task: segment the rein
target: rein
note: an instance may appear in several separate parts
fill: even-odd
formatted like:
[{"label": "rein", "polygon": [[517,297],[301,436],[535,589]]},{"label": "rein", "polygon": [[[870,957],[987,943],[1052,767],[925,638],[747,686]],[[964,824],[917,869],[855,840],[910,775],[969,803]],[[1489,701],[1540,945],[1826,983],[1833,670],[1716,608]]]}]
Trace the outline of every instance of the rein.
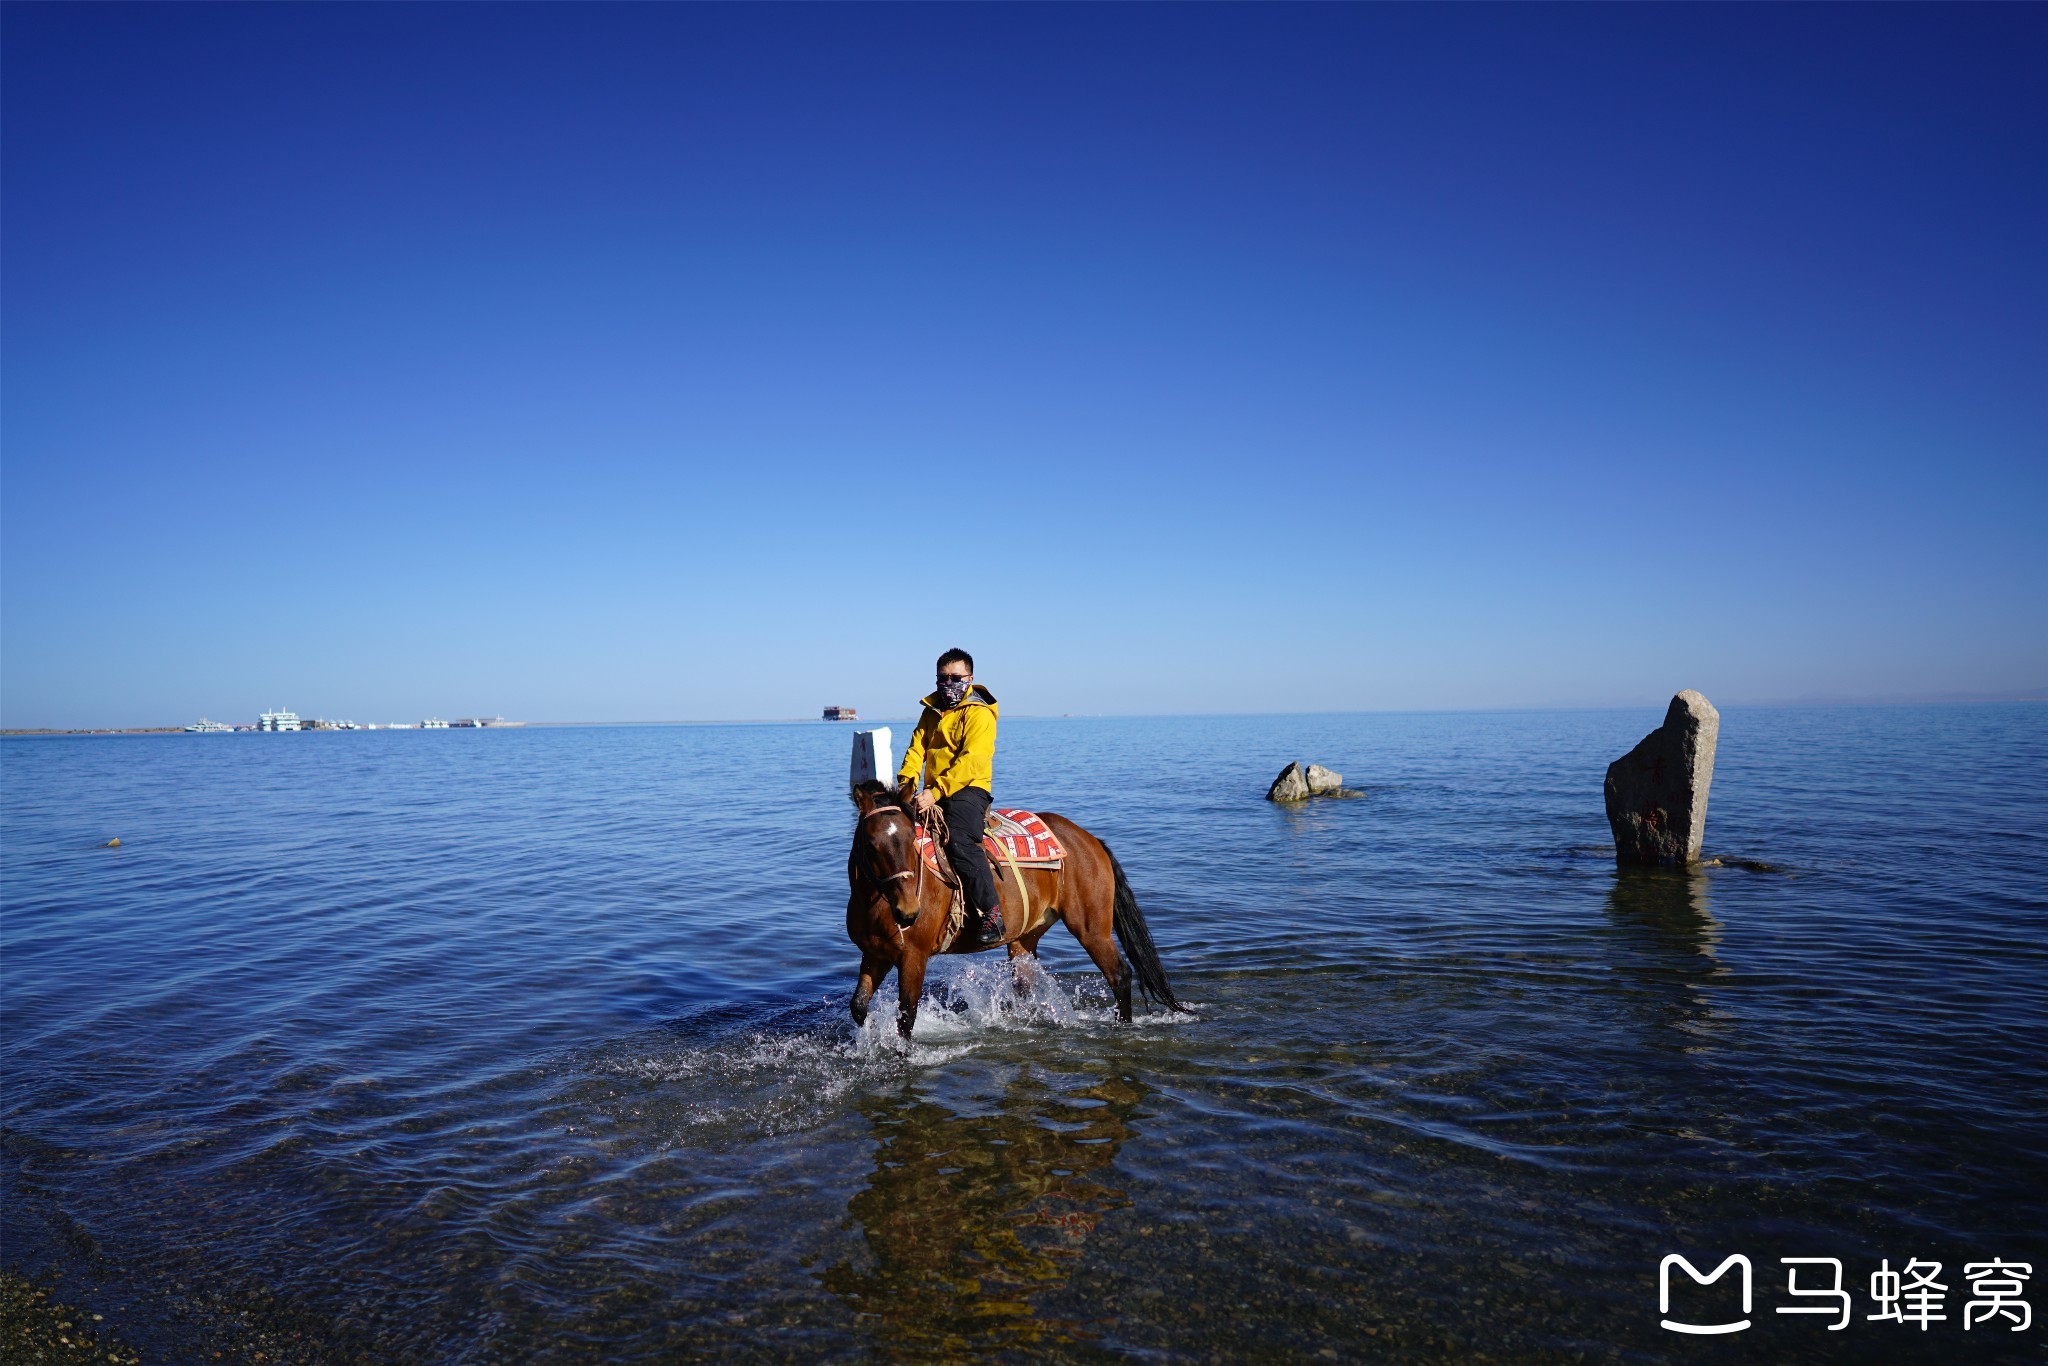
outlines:
[{"label": "rein", "polygon": [[[860,816],[856,824],[863,836],[861,855],[865,871],[878,890],[885,891],[889,882],[915,878],[914,888],[922,916],[924,905],[924,881],[928,862],[916,848],[915,835],[920,823],[912,811],[896,805],[875,806]],[[901,814],[911,822],[913,829],[912,852],[915,868],[884,875],[879,874],[875,868],[873,840],[867,834],[867,822],[876,815]],[[924,828],[934,848],[933,875],[954,893],[952,911],[960,911],[966,892],[944,852],[951,833],[942,811],[935,803],[925,814]],[[1022,898],[1027,927],[1031,920],[1031,894],[1023,874],[1008,846],[999,843],[998,847]],[[897,921],[895,926],[900,944],[904,941],[906,926]],[[892,907],[891,921],[896,920]]]},{"label": "rein", "polygon": [[[916,878],[915,891],[922,916],[925,861],[916,848],[913,832],[911,855],[916,868],[882,876],[878,875],[873,865],[873,848],[871,839],[867,840],[866,859],[868,876],[882,888],[886,888],[886,883],[901,879]],[[915,816],[897,806],[877,806],[862,815],[858,823],[864,834],[867,821],[876,815],[889,814],[903,815],[910,821],[915,832],[917,825]],[[945,829],[943,817],[935,806],[928,814],[932,821],[935,838],[943,838]],[[891,918],[895,925],[900,945],[904,940],[906,927],[896,918],[892,907]]]},{"label": "rein", "polygon": [[[869,875],[880,884],[900,879],[913,877],[917,874],[911,869],[891,874],[886,877],[878,877],[870,867]],[[860,820],[863,825],[872,816],[884,814],[905,814],[897,807],[878,807],[862,816]],[[919,859],[920,866],[923,861]]]}]

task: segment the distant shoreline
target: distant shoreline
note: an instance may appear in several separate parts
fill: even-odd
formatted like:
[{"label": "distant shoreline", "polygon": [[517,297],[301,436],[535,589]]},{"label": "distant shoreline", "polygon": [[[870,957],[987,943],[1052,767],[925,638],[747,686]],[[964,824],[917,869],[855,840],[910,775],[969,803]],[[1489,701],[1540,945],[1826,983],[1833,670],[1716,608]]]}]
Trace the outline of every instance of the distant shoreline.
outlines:
[{"label": "distant shoreline", "polygon": [[168,727],[123,728],[23,729],[0,729],[0,736],[20,736],[113,735],[172,734],[184,733],[184,727]]},{"label": "distant shoreline", "polygon": [[[520,723],[514,726],[448,727],[451,731],[550,728],[592,728],[638,726],[729,726],[798,724],[853,728],[868,722],[824,721],[814,717],[787,717],[728,720],[596,721],[556,721]],[[192,733],[182,726],[151,727],[37,728],[0,728],[0,737],[104,736],[185,734]],[[915,717],[879,718],[878,724],[911,724]],[[268,734],[251,726],[231,732],[214,732],[221,734]],[[379,727],[379,729],[414,730],[420,727]],[[308,730],[288,733],[306,734],[331,732]],[[1024,717],[1016,719],[1044,719]],[[344,733],[337,729],[330,733]]]}]

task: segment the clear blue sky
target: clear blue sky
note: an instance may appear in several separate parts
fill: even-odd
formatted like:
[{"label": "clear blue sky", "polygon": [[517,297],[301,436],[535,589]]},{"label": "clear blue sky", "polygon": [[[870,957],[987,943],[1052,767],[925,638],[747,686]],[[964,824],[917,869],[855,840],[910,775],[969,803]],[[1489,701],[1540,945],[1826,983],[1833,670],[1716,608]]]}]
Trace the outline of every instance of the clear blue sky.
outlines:
[{"label": "clear blue sky", "polygon": [[1023,713],[1316,710],[1654,703],[1689,685],[1720,701],[2040,689],[2048,660],[2048,6],[31,6],[4,8],[4,478],[0,478],[0,723],[42,727],[249,719],[265,705],[367,721],[496,712],[527,719],[664,719],[907,712],[942,647],[964,644],[1007,707]]}]

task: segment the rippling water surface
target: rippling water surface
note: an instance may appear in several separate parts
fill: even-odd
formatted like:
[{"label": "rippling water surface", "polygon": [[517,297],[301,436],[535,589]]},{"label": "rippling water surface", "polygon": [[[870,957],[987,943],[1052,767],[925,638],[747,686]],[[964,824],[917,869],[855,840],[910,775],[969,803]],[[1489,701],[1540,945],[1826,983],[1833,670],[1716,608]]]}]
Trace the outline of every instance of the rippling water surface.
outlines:
[{"label": "rippling water surface", "polygon": [[[1703,871],[1617,873],[1600,804],[1603,767],[1661,719],[1660,711],[1004,722],[998,801],[1060,811],[1102,834],[1124,862],[1189,1016],[1116,1024],[1106,990],[1064,929],[1046,936],[1043,974],[1019,991],[997,955],[942,960],[908,1049],[882,1009],[862,1031],[845,1011],[857,960],[844,935],[847,729],[802,725],[26,739],[0,742],[4,781],[4,1261],[50,1272],[156,1360],[454,1361],[1029,1356],[1648,1358],[1661,1355],[2039,1360],[2043,1326],[1962,1325],[1966,1262],[2027,1260],[2048,1280],[2043,976],[2048,959],[2048,707],[1726,710]],[[1672,1251],[1707,1267],[1738,1251],[1756,1266],[1754,1326],[1714,1341],[1659,1329],[1657,1263]],[[1868,1273],[1917,1258],[1944,1262],[1948,1317],[1924,1330],[1869,1320]],[[1787,1255],[1841,1258],[1856,1321],[1781,1315]],[[1283,811],[1260,800],[1273,771],[1296,757],[1335,766],[1366,796]]]}]

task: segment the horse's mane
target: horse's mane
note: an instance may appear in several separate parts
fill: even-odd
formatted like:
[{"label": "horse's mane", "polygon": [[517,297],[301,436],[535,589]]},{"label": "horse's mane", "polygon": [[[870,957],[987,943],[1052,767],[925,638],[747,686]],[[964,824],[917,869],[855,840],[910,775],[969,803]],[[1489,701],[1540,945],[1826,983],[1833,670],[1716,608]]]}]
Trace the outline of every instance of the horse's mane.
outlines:
[{"label": "horse's mane", "polygon": [[901,791],[895,787],[870,778],[855,785],[853,793],[857,805],[866,797],[868,809],[891,807],[911,814],[910,808]]}]

